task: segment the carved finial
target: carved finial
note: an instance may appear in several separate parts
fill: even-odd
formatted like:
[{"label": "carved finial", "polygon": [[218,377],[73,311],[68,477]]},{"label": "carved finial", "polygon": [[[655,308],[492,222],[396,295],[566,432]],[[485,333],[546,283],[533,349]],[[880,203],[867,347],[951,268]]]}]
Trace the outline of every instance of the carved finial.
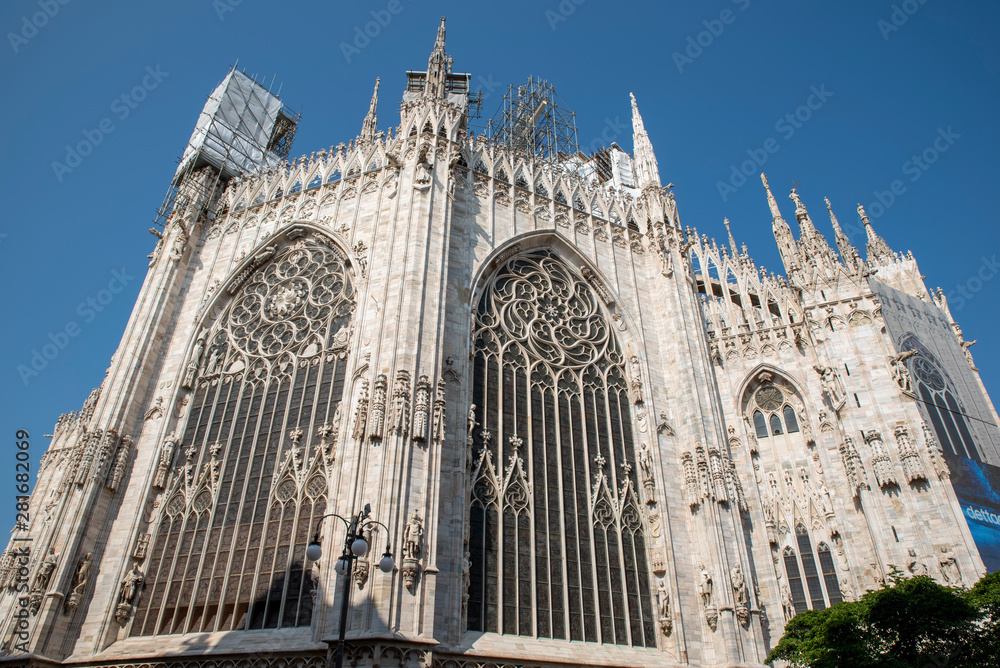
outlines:
[{"label": "carved finial", "polygon": [[857,209],[865,228],[868,241],[866,246],[867,256],[868,263],[890,261],[894,258],[894,253],[888,245],[875,231],[863,206],[859,203]]},{"label": "carved finial", "polygon": [[724,218],[724,224],[727,231],[728,239],[733,256],[733,257],[737,257],[739,254],[737,246],[730,227],[730,222],[728,218]]},{"label": "carved finial", "polygon": [[364,120],[361,135],[363,139],[372,140],[375,138],[377,127],[377,114],[378,96],[380,84],[380,79],[377,76],[369,110]]}]

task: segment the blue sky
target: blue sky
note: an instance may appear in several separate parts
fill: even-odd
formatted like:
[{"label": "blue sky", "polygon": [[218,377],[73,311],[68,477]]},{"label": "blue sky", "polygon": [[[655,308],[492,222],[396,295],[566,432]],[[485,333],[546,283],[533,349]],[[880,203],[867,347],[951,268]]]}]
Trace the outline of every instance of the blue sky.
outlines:
[{"label": "blue sky", "polygon": [[[440,15],[448,16],[448,52],[484,93],[483,118],[493,115],[505,86],[533,76],[548,79],[576,115],[581,146],[601,145],[610,137],[631,151],[629,91],[635,92],[665,181],[673,181],[683,222],[721,240],[725,215],[759,264],[780,270],[764,195],[755,174],[744,184],[731,179],[733,167],[757,156],[790,221],[794,207],[784,198],[793,181],[820,228],[829,233],[822,197],[829,196],[843,225],[856,223],[856,202],[868,204],[877,229],[895,250],[913,250],[930,287],[944,287],[972,349],[988,390],[1000,391],[996,304],[1000,280],[986,279],[1000,250],[993,193],[1000,173],[996,111],[1000,106],[1000,45],[994,34],[1000,3],[855,0],[834,3],[746,0],[682,3],[579,0],[491,3],[383,0],[355,3],[206,0],[159,3],[7,0],[0,8],[0,69],[5,85],[0,143],[5,214],[0,222],[0,283],[7,322],[0,332],[0,431],[8,467],[0,466],[0,490],[12,489],[15,429],[28,429],[36,463],[59,413],[78,409],[92,387],[100,384],[140,288],[155,239],[146,233],[206,97],[234,63],[280,87],[282,100],[303,113],[292,156],[353,139],[359,131],[376,75],[382,77],[380,127],[395,125],[406,69],[424,69]],[[24,382],[16,368],[68,327],[75,333],[41,372]],[[89,138],[96,146],[66,171],[67,147]],[[787,120],[819,89],[806,121]],[[926,151],[933,164],[912,161]],[[366,27],[374,37],[356,38]]]}]

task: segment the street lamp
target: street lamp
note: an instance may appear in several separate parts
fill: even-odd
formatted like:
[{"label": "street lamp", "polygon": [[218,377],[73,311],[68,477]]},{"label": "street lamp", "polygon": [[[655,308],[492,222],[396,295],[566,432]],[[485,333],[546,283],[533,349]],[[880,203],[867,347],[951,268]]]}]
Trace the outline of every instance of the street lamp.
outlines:
[{"label": "street lamp", "polygon": [[[313,539],[306,548],[306,558],[310,561],[318,561],[323,555],[320,539],[319,528],[322,521],[328,517],[335,517],[343,522],[347,530],[343,551],[335,566],[335,571],[344,577],[339,628],[339,637],[335,662],[335,668],[342,668],[345,642],[346,625],[349,606],[350,586],[350,578],[355,560],[368,554],[369,546],[364,537],[366,529],[376,525],[383,527],[388,535],[389,531],[388,527],[379,521],[370,518],[370,504],[366,504],[363,510],[348,520],[336,514],[327,514],[318,519]],[[389,573],[394,570],[395,564],[387,538],[386,548],[378,565],[382,572]]]}]

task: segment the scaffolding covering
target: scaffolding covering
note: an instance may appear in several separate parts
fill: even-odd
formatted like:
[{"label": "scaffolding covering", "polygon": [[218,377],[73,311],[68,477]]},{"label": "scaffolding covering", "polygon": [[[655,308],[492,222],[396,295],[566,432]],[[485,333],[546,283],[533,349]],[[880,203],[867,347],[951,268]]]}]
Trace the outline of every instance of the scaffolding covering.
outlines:
[{"label": "scaffolding covering", "polygon": [[162,229],[174,208],[179,186],[195,171],[208,167],[215,176],[209,181],[203,181],[203,187],[213,192],[218,184],[233,178],[277,166],[287,159],[300,116],[286,107],[277,96],[245,74],[233,68],[209,97],[201,113],[167,192],[154,220],[156,226]]},{"label": "scaffolding covering", "polygon": [[222,180],[277,165],[287,154],[291,141],[282,142],[293,133],[298,120],[297,115],[287,112],[279,98],[244,74],[233,69],[208,98],[182,157],[174,178],[175,185],[189,169],[208,164],[220,171]]}]

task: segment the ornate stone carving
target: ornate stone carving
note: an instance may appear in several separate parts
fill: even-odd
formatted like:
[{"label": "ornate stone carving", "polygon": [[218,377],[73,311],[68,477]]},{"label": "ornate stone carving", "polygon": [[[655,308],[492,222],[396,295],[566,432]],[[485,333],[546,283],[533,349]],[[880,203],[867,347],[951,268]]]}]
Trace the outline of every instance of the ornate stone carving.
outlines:
[{"label": "ornate stone carving", "polygon": [[928,571],[926,565],[918,559],[916,552],[913,548],[908,548],[907,571],[914,576],[920,576],[927,575]]},{"label": "ornate stone carving", "polygon": [[871,449],[873,455],[872,464],[873,470],[878,486],[884,489],[893,486],[898,486],[894,468],[892,462],[887,453],[880,433],[876,430],[870,430],[863,433],[864,439]]},{"label": "ornate stone carving", "polygon": [[109,472],[106,482],[106,487],[112,491],[117,491],[124,480],[126,470],[133,451],[133,442],[130,436],[123,436],[116,454],[114,464]]},{"label": "ornate stone carving", "polygon": [[658,434],[661,433],[667,436],[675,436],[675,431],[668,422],[666,412],[661,411],[658,417],[658,422],[656,428]]},{"label": "ornate stone carving", "polygon": [[717,629],[718,612],[713,603],[713,580],[707,568],[703,565],[701,568],[698,588],[704,610],[706,621],[713,631]]},{"label": "ornate stone carving", "polygon": [[362,379],[359,385],[358,394],[358,398],[354,413],[352,438],[360,442],[364,437],[367,423],[369,402],[368,393],[368,383],[367,379]]},{"label": "ornate stone carving", "polygon": [[790,590],[786,584],[782,584],[781,588],[782,608],[786,625],[796,614],[796,612],[792,597]]},{"label": "ornate stone carving", "polygon": [[436,394],[434,404],[432,426],[432,440],[439,445],[444,442],[446,435],[446,430],[445,426],[446,418],[446,404],[445,393],[446,385],[444,380],[439,380],[437,384]]},{"label": "ornate stone carving", "polygon": [[640,476],[644,490],[647,505],[656,505],[655,490],[655,483],[653,473],[653,464],[651,454],[647,443],[644,440],[640,445],[640,449],[638,455],[638,461],[640,472]]},{"label": "ornate stone carving", "polygon": [[888,356],[887,360],[889,369],[893,380],[904,394],[913,396],[910,373],[904,361],[917,354],[918,350],[909,350],[895,355]]},{"label": "ornate stone carving", "polygon": [[951,549],[946,546],[940,548],[939,565],[942,578],[947,585],[956,586],[960,585],[962,581],[961,572],[955,556]]},{"label": "ornate stone carving", "polygon": [[410,399],[411,389],[409,372],[404,370],[397,370],[392,399],[391,416],[389,427],[389,432],[404,437],[409,433],[410,409]]},{"label": "ornate stone carving", "polygon": [[151,533],[140,533],[137,537],[135,545],[132,553],[132,557],[139,562],[143,561],[146,557],[148,550],[149,542],[151,537]]},{"label": "ornate stone carving", "polygon": [[430,383],[427,375],[421,375],[417,383],[415,397],[415,404],[413,418],[412,437],[414,441],[423,442],[427,441],[427,431],[430,420]]},{"label": "ornate stone carving", "polygon": [[658,582],[657,598],[658,620],[661,632],[665,636],[669,636],[672,631],[672,615],[670,607],[670,596],[662,579]]},{"label": "ornate stone carving", "polygon": [[125,626],[131,618],[140,592],[144,583],[144,576],[136,563],[130,571],[125,576],[120,585],[118,601],[115,614],[116,620],[121,626]]},{"label": "ornate stone carving", "polygon": [[641,365],[638,355],[632,354],[629,358],[629,365],[630,387],[633,403],[642,405],[644,400]]},{"label": "ornate stone carving", "polygon": [[854,497],[857,497],[859,491],[863,488],[868,488],[868,483],[867,474],[853,440],[850,436],[845,436],[844,441],[840,444],[839,448],[842,459]]},{"label": "ornate stone carving", "polygon": [[845,404],[846,400],[846,391],[842,380],[832,367],[826,366],[815,365],[814,369],[820,376],[823,389],[830,403],[830,407],[838,414]]},{"label": "ornate stone carving", "polygon": [[414,511],[404,530],[402,555],[403,553],[402,575],[405,586],[412,592],[420,570],[420,560],[422,553],[423,524],[418,511]]},{"label": "ornate stone carving", "polygon": [[730,572],[730,579],[732,588],[735,607],[735,614],[740,624],[746,627],[749,622],[749,592],[741,566],[738,564],[733,566]]},{"label": "ornate stone carving", "polygon": [[81,602],[84,594],[88,585],[91,566],[92,553],[87,553],[85,557],[78,561],[70,587],[70,590],[64,604],[64,612],[68,614],[76,610]]},{"label": "ornate stone carving", "polygon": [[374,381],[371,403],[368,431],[368,439],[374,441],[378,441],[382,440],[385,418],[387,383],[387,378],[386,374],[379,374]]},{"label": "ornate stone carving", "polygon": [[908,482],[913,483],[922,480],[927,480],[927,475],[924,469],[923,463],[913,444],[912,440],[905,425],[900,424],[895,427],[894,432],[901,461],[905,476]]},{"label": "ornate stone carving", "polygon": [[163,396],[158,396],[154,403],[144,415],[144,421],[156,420],[163,415]]},{"label": "ornate stone carving", "polygon": [[156,472],[154,476],[153,486],[160,489],[165,488],[166,479],[173,461],[178,439],[175,434],[170,434],[165,439],[161,447],[159,460]]},{"label": "ornate stone carving", "polygon": [[205,334],[203,333],[197,339],[190,359],[187,365],[185,373],[181,385],[184,389],[192,389],[194,381],[203,353],[205,345]]},{"label": "ornate stone carving", "polygon": [[943,450],[926,423],[921,422],[926,448],[939,480],[950,479],[950,470],[944,456]]}]

